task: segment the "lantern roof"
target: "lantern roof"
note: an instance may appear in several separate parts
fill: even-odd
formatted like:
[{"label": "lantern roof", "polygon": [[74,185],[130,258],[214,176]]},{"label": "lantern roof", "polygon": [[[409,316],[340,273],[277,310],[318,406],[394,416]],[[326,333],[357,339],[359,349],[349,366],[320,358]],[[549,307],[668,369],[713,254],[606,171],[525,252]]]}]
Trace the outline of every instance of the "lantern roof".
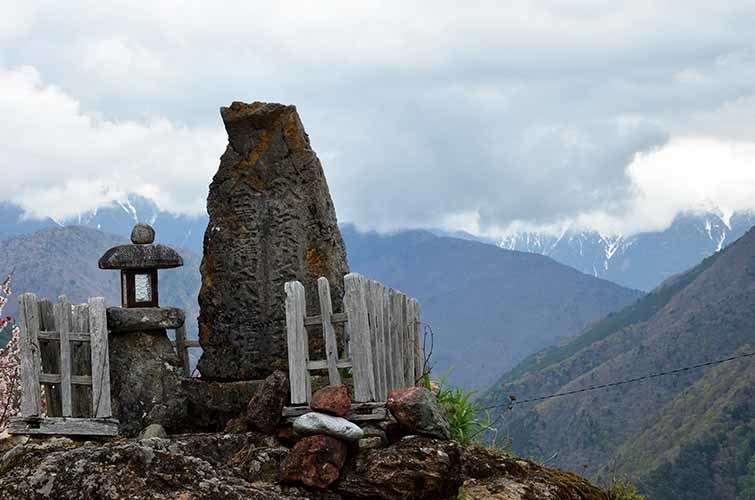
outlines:
[{"label": "lantern roof", "polygon": [[176,251],[166,245],[153,244],[155,231],[147,224],[137,224],[132,231],[131,238],[132,244],[120,245],[109,249],[99,260],[98,265],[100,269],[162,269],[179,267],[183,265],[183,259]]}]

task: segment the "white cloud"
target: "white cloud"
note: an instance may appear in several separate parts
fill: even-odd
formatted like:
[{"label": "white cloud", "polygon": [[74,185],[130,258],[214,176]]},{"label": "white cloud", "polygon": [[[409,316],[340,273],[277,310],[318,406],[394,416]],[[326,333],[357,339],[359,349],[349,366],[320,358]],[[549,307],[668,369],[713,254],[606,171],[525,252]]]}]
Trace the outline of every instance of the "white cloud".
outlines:
[{"label": "white cloud", "polygon": [[[462,227],[484,233],[503,232],[509,224],[556,227],[571,222],[627,231],[658,226],[673,212],[700,203],[696,185],[670,182],[685,162],[702,154],[721,154],[692,179],[709,187],[725,171],[740,172],[745,163],[726,153],[728,145],[752,141],[755,117],[755,2],[626,3],[533,1],[504,4],[490,0],[468,5],[442,0],[428,4],[404,2],[191,2],[23,2],[5,8],[0,0],[0,12],[11,12],[19,21],[0,25],[0,103],[0,167],[12,198],[39,215],[69,213],[129,191],[147,193],[169,209],[195,213],[203,209],[206,190],[225,144],[217,108],[234,100],[269,100],[296,104],[328,175],[340,219],[378,230],[422,226]],[[708,201],[724,206],[749,204],[732,189],[706,193]],[[648,178],[637,165],[662,173],[663,181]],[[672,192],[659,196],[653,182]]]},{"label": "white cloud", "polygon": [[594,229],[604,234],[633,234],[639,232],[665,229],[679,213],[691,211],[716,211],[724,215],[739,211],[755,210],[755,141],[728,141],[706,137],[686,137],[673,140],[657,150],[638,154],[626,169],[631,182],[632,198],[620,213],[612,213],[601,210],[588,211],[550,224],[539,225],[528,224],[526,220],[518,220],[506,225],[481,228],[475,214],[467,214],[465,219],[456,219],[456,226],[472,232],[482,232],[491,237],[498,237],[519,231],[526,230],[558,234],[566,227]]},{"label": "white cloud", "polygon": [[43,84],[38,73],[32,66],[0,71],[0,134],[0,174],[3,180],[5,197],[19,204],[33,217],[50,216],[61,219],[121,197],[128,191],[155,198],[165,209],[196,214],[203,211],[208,179],[215,170],[225,142],[223,130],[208,128],[189,128],[162,118],[154,118],[143,122],[103,120],[82,112],[79,102],[56,87]]}]

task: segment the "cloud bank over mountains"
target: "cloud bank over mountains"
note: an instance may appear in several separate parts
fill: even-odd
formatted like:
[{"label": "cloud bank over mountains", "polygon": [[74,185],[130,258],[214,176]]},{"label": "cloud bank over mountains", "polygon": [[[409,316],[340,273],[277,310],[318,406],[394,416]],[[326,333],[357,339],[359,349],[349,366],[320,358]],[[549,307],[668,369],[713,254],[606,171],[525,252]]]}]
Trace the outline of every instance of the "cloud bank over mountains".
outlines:
[{"label": "cloud bank over mountains", "polygon": [[234,100],[267,100],[296,104],[326,171],[340,220],[378,231],[414,227],[443,227],[496,236],[518,227],[558,228],[566,224],[584,225],[605,232],[633,232],[664,227],[681,210],[715,206],[728,211],[755,208],[755,36],[755,2],[742,2],[736,7],[694,1],[675,8],[635,2],[623,7],[595,2],[520,2],[513,6],[487,1],[471,7],[440,1],[428,8],[399,2],[288,3],[281,5],[229,2],[221,8],[212,2],[101,5],[84,2],[7,4],[0,0],[0,9],[13,15],[0,23],[0,171],[4,187],[0,198],[20,204],[30,216],[64,218],[133,192],[153,199],[164,209],[193,215],[204,211],[207,188],[226,143],[217,108]]}]

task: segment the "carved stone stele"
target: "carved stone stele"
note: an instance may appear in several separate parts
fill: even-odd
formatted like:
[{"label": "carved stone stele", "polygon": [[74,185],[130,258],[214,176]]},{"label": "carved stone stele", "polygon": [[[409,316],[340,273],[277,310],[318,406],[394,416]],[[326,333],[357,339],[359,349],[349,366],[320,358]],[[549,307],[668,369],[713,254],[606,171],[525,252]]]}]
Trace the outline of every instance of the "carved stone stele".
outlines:
[{"label": "carved stone stele", "polygon": [[340,310],[344,275],[348,270],[345,247],[338,227],[334,208],[322,167],[311,146],[295,107],[278,104],[234,102],[230,107],[220,110],[230,140],[211,185],[208,200],[209,223],[204,237],[204,254],[201,267],[202,283],[200,294],[199,336],[204,352],[198,365],[203,378],[211,380],[246,380],[263,378],[278,369],[287,369],[284,283],[299,279],[307,288],[308,314],[318,314],[316,283],[317,277],[324,276],[330,281],[335,310]]}]

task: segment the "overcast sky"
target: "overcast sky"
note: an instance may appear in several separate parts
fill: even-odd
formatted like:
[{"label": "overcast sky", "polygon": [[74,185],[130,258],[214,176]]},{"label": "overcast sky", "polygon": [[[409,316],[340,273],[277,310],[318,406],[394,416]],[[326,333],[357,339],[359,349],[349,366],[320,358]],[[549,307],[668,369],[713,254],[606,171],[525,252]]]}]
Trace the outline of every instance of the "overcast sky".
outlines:
[{"label": "overcast sky", "polygon": [[324,167],[340,220],[379,231],[411,227],[442,227],[498,236],[512,227],[555,227],[571,222],[609,232],[630,232],[662,228],[680,210],[719,206],[725,211],[755,208],[755,2],[644,2],[523,2],[363,2],[200,2],[50,2],[0,0],[0,176],[4,186],[0,198],[21,204],[30,215],[63,218],[133,192],[148,196],[170,211],[196,214],[204,211],[208,185],[227,142],[217,108],[235,100],[295,103]]}]

